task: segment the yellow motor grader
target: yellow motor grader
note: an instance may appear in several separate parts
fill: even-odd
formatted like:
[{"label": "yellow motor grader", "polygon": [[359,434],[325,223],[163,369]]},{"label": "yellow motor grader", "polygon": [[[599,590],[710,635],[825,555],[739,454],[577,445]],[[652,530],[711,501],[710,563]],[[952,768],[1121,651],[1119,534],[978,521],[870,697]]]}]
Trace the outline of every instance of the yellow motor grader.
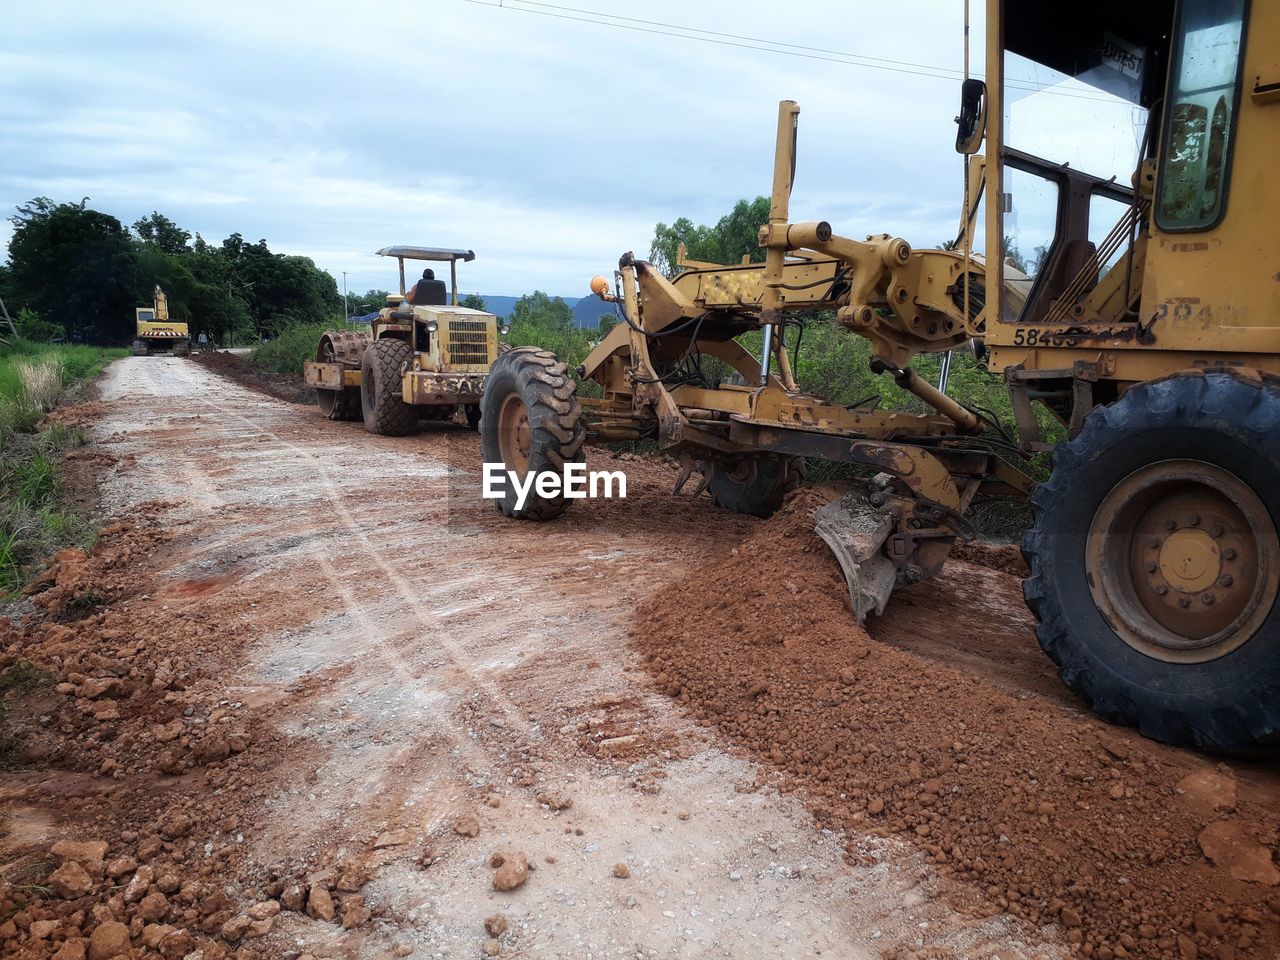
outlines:
[{"label": "yellow motor grader", "polygon": [[[955,249],[917,249],[893,235],[846,239],[825,222],[789,222],[799,107],[784,101],[779,109],[770,218],[760,231],[764,264],[695,264],[671,280],[629,253],[621,258],[614,283],[596,277],[594,291],[621,305],[622,320],[574,373],[601,386],[601,398],[576,398],[570,371],[545,351],[512,351],[496,363],[482,404],[484,457],[517,470],[550,471],[580,457],[583,432],[602,441],[649,437],[702,472],[713,501],[729,509],[764,515],[776,508],[806,456],[862,464],[876,473],[868,489],[816,510],[816,527],[840,560],[858,617],[881,611],[893,587],[937,574],[955,542],[972,534],[965,515],[978,492],[1030,497],[1034,519],[1021,544],[1031,572],[1024,588],[1041,643],[1069,685],[1108,721],[1131,724],[1162,741],[1235,748],[1271,738],[1280,728],[1280,257],[1280,183],[1274,160],[1280,145],[1280,4],[1229,0],[1085,0],[1069,5],[987,0],[985,80],[965,77],[956,147],[965,156],[963,213]],[[788,354],[795,311],[832,310],[840,326],[871,341],[871,365],[933,408],[929,416],[833,405],[800,389]],[[1037,410],[1047,410],[1067,437],[1053,449],[1051,476],[1036,487],[992,437],[984,415],[957,402],[911,369],[918,354],[954,351],[969,343],[1008,387],[1022,455],[1049,448]],[[1093,122],[1106,103],[1120,103],[1133,157],[1124,179],[1092,175],[1079,164],[1107,133]],[[531,495],[522,512],[500,500],[507,514],[547,518],[565,504]],[[1072,156],[1039,156],[1018,144],[1035,129]],[[704,376],[700,358],[715,358],[740,375],[727,381]],[[734,339],[748,331],[763,331],[759,359]],[[1035,256],[1009,249],[1021,230],[1035,243]],[[1061,77],[1048,91],[1029,79]]]},{"label": "yellow motor grader", "polygon": [[[377,255],[397,258],[401,294],[388,296],[386,305],[371,322],[370,331],[327,330],[319,341],[315,360],[304,362],[304,381],[315,388],[320,412],[330,420],[363,420],[366,430],[379,435],[404,436],[418,431],[421,421],[449,421],[459,405],[464,406],[469,425],[474,429],[479,423],[479,403],[487,373],[500,348],[499,337],[506,329],[494,315],[458,305],[457,262],[474,260],[474,251],[399,245],[381,248]],[[449,263],[451,284],[447,289],[429,268],[408,292],[405,275],[405,260]]]}]

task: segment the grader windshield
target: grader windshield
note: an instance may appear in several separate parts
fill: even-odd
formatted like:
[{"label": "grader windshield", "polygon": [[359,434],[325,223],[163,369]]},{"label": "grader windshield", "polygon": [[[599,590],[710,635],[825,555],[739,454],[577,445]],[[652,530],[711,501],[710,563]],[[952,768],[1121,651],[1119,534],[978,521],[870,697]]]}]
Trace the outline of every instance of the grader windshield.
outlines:
[{"label": "grader windshield", "polygon": [[1246,0],[1138,0],[1123,4],[1099,0],[1059,6],[1018,0],[990,0],[987,25],[988,91],[987,156],[1001,161],[987,165],[983,211],[985,238],[975,238],[975,246],[1002,253],[988,261],[1004,273],[1006,297],[990,333],[994,342],[1027,343],[1030,332],[1000,331],[1001,325],[1061,324],[1109,273],[1118,275],[1115,314],[1132,323],[1141,319],[1131,312],[1141,288],[1141,258],[1132,252],[1153,205],[1158,226],[1169,231],[1202,229],[1218,221],[1224,206]]}]

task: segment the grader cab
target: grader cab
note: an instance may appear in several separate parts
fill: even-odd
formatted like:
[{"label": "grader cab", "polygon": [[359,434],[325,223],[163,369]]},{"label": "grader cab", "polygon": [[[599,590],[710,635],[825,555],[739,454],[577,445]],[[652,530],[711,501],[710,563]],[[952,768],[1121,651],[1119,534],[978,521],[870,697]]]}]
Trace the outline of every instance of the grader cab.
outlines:
[{"label": "grader cab", "polygon": [[[1040,642],[1069,686],[1106,718],[1168,742],[1240,748],[1280,733],[1280,539],[1280,249],[1270,225],[1280,211],[1280,185],[1273,159],[1280,144],[1280,6],[1240,0],[1089,0],[1058,6],[1019,0],[987,0],[985,82],[969,77],[963,82],[956,149],[966,156],[961,223],[954,249],[917,249],[893,235],[843,238],[826,222],[789,221],[799,106],[786,100],[779,108],[770,218],[759,230],[764,264],[695,264],[672,279],[628,253],[613,277],[593,280],[594,292],[619,304],[623,318],[574,374],[600,384],[599,398],[577,398],[569,371],[546,351],[513,351],[495,364],[481,422],[485,458],[520,471],[552,471],[581,456],[582,439],[652,439],[695,471],[717,505],[765,517],[813,457],[862,465],[874,478],[816,514],[816,527],[843,567],[857,617],[881,612],[893,588],[937,574],[955,542],[973,535],[966,516],[978,493],[1030,498],[1035,519],[1022,544],[1032,574],[1024,585]],[[793,374],[800,311],[829,310],[841,328],[871,341],[871,366],[932,408],[928,415],[836,405],[804,392]],[[1004,378],[1017,420],[1013,438],[911,369],[918,354],[945,354],[972,343],[990,373]],[[1050,477],[1037,487],[1022,468],[1029,455],[1052,446],[1041,417],[1059,424]],[[520,511],[510,497],[498,503],[508,515],[547,518],[566,504],[531,496]],[[763,331],[760,358],[737,342],[748,331]],[[1121,175],[1087,167],[1123,155]],[[728,380],[709,371],[709,358],[738,374]]]},{"label": "grader cab", "polygon": [[[304,381],[315,387],[320,410],[328,420],[363,420],[365,428],[375,434],[401,436],[416,432],[422,421],[446,421],[461,404],[473,430],[479,422],[479,403],[488,369],[500,350],[499,337],[505,330],[494,315],[458,305],[457,262],[474,260],[474,251],[396,245],[378,250],[377,255],[397,258],[401,294],[390,296],[368,331],[330,330],[322,334],[315,359],[304,364]],[[450,287],[428,275],[435,272],[429,267],[410,289],[406,287],[405,260],[449,263]]]}]

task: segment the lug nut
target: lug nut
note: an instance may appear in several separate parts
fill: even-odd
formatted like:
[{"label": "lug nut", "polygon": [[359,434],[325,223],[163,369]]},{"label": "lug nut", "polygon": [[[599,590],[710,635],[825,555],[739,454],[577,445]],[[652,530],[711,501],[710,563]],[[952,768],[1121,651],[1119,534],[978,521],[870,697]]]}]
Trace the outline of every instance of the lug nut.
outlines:
[{"label": "lug nut", "polygon": [[1225,533],[1225,529],[1222,523],[1214,523],[1210,529],[1210,532],[1213,537],[1218,538],[1222,537]]},{"label": "lug nut", "polygon": [[1172,531],[1176,529],[1177,525],[1176,521],[1172,519],[1167,519],[1164,523],[1165,529]]},{"label": "lug nut", "polygon": [[1211,593],[1204,593],[1201,598],[1202,602],[1206,605],[1211,605],[1214,603],[1215,599],[1214,595]]},{"label": "lug nut", "polygon": [[1234,560],[1237,554],[1235,548],[1225,548],[1222,553],[1223,558],[1229,561]]},{"label": "lug nut", "polygon": [[1229,587],[1234,583],[1233,577],[1229,574],[1224,574],[1218,581],[1219,585],[1225,587]]},{"label": "lug nut", "polygon": [[1153,589],[1155,593],[1160,596],[1165,596],[1168,592],[1168,587],[1162,584],[1157,586]]},{"label": "lug nut", "polygon": [[1154,573],[1157,569],[1157,565],[1153,562],[1149,561],[1144,564],[1144,570],[1148,573]]},{"label": "lug nut", "polygon": [[1190,599],[1186,596],[1178,598],[1178,606],[1185,609],[1190,606]]},{"label": "lug nut", "polygon": [[1193,514],[1189,520],[1189,524],[1192,526],[1197,526],[1201,523],[1201,518],[1199,514]]}]

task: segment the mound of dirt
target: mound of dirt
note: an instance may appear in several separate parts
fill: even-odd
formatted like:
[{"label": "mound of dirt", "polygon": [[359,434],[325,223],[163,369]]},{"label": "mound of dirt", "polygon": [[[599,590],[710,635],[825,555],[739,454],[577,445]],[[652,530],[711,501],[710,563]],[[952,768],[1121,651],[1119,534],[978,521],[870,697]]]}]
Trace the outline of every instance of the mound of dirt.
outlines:
[{"label": "mound of dirt", "polygon": [[267,370],[255,364],[246,356],[220,351],[193,352],[192,360],[255,391],[292,403],[311,404],[315,402],[315,390],[303,382],[300,372],[296,374],[282,374]]},{"label": "mound of dirt", "polygon": [[[215,958],[259,955],[241,943],[268,934],[282,908],[293,909],[284,894],[306,878],[303,870],[253,875],[235,838],[249,827],[243,811],[259,806],[274,767],[266,751],[280,737],[263,735],[255,709],[228,697],[217,654],[236,649],[235,629],[226,620],[198,617],[183,608],[184,589],[153,596],[146,593],[170,543],[184,531],[159,524],[164,505],[156,502],[107,527],[91,552],[64,549],[25,589],[32,613],[0,618],[0,677],[23,676],[30,691],[9,701],[3,720],[5,787],[0,803],[5,829],[0,838],[0,954],[17,958],[146,956]],[[79,824],[81,831],[50,845],[47,827],[54,822]]]},{"label": "mound of dirt", "polygon": [[875,642],[855,623],[843,603],[844,585],[836,563],[812,533],[811,510],[829,497],[805,490],[724,557],[649,596],[637,610],[635,640],[657,685],[767,768],[782,792],[799,791],[820,825],[849,832],[849,857],[859,858],[858,835],[892,836],[910,843],[946,878],[957,909],[981,916],[1004,913],[1036,926],[1058,925],[1062,937],[1080,955],[1097,958],[1273,957],[1280,948],[1280,892],[1207,860],[1197,839],[1211,822],[1229,820],[1252,847],[1252,858],[1269,863],[1280,833],[1280,822],[1266,810],[1243,802],[1231,809],[1189,803],[1178,783],[1187,769],[1165,762],[1160,749],[1123,740],[1103,724],[1060,705],[1028,701],[957,669]]},{"label": "mound of dirt", "polygon": [[1026,579],[1030,573],[1018,547],[1013,544],[994,544],[978,541],[968,543],[957,543],[952,549],[950,557],[1003,572],[1020,579]]}]

